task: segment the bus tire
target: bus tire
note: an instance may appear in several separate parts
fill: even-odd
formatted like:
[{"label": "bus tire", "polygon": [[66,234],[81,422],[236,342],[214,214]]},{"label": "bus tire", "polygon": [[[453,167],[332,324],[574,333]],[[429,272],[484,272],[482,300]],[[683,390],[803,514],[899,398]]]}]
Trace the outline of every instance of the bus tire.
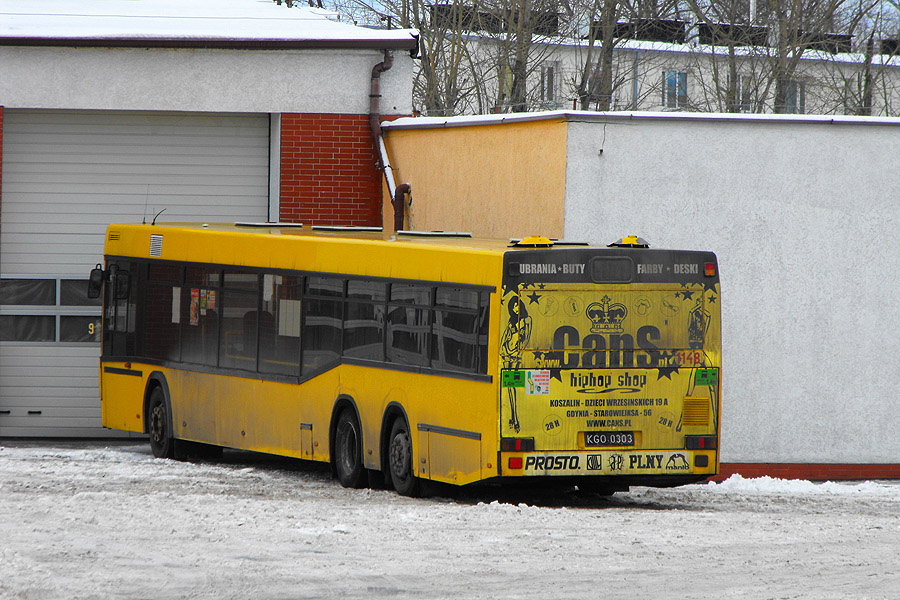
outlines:
[{"label": "bus tire", "polygon": [[148,428],[151,450],[155,458],[175,458],[175,441],[170,430],[168,410],[164,392],[161,387],[157,386],[151,392],[148,407]]},{"label": "bus tire", "polygon": [[420,483],[414,472],[415,466],[412,454],[411,438],[408,427],[403,417],[398,417],[393,422],[389,438],[388,451],[389,476],[394,488],[400,495],[414,497],[419,495]]},{"label": "bus tire", "polygon": [[366,479],[366,474],[362,462],[361,428],[352,410],[347,407],[340,412],[335,429],[334,454],[334,465],[338,480],[342,486],[349,488],[362,488]]}]

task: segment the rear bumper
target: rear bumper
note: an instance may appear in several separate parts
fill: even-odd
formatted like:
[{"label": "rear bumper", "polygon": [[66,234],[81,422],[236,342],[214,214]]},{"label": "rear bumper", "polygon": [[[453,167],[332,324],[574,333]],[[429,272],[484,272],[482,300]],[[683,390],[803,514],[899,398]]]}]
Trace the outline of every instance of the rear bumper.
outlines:
[{"label": "rear bumper", "polygon": [[594,450],[566,452],[500,452],[498,457],[499,473],[502,477],[589,476],[638,477],[645,481],[658,477],[684,477],[704,479],[716,475],[718,466],[717,452],[713,450]]}]

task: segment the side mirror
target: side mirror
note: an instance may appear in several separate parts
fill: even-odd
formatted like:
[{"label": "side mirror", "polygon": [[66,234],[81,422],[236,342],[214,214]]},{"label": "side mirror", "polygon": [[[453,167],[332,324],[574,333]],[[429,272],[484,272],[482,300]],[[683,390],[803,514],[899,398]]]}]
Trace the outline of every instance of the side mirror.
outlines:
[{"label": "side mirror", "polygon": [[101,294],[104,277],[104,273],[101,265],[97,264],[95,268],[91,270],[88,284],[87,297],[93,299],[99,298]]}]

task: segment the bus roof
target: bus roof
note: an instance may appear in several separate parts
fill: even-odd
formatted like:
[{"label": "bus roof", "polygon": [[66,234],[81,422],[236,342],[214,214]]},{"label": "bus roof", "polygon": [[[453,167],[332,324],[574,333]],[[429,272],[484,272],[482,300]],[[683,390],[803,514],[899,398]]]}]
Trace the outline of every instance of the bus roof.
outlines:
[{"label": "bus roof", "polygon": [[[470,234],[462,232],[426,231],[406,231],[397,233],[374,227],[314,226],[291,223],[255,223],[249,222],[227,223],[167,222],[153,225],[129,224],[114,224],[109,226],[109,230],[120,230],[133,227],[144,227],[159,229],[161,234],[166,230],[176,229],[197,232],[212,232],[257,236],[284,236],[323,239],[354,240],[365,241],[382,241],[394,244],[406,244],[490,251],[501,253],[517,249],[512,240],[507,239],[474,237]],[[570,242],[553,240],[555,246],[568,246]],[[585,243],[577,243],[578,246],[590,246]],[[533,250],[533,246],[523,246]]]},{"label": "bus roof", "polygon": [[[555,242],[536,236],[522,240],[517,244],[510,240],[478,238],[457,234],[385,232],[375,228],[312,227],[286,223],[169,223],[156,224],[111,224],[107,232],[105,254],[109,257],[123,257],[264,269],[344,274],[363,277],[379,277],[452,282],[473,285],[496,286],[500,283],[504,258],[509,253],[527,252],[528,262],[548,252],[586,252],[620,255],[631,250]],[[641,248],[637,252],[650,253],[671,252]]]}]

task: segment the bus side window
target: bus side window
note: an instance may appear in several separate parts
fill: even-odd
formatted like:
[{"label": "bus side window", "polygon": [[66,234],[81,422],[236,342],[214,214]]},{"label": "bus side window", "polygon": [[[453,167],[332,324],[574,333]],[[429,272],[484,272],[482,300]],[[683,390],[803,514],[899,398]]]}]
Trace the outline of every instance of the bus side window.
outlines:
[{"label": "bus side window", "polygon": [[303,376],[311,375],[336,364],[340,359],[342,347],[343,311],[345,280],[340,278],[326,277],[308,277],[306,281],[306,289],[302,302],[302,367],[301,372]]},{"label": "bus side window", "polygon": [[431,295],[432,291],[430,287],[414,284],[405,284],[393,283],[391,288],[387,319],[387,357],[389,362],[421,366],[430,366],[430,350],[431,316]]},{"label": "bus side window", "polygon": [[186,279],[182,294],[181,324],[182,328],[182,351],[181,360],[185,362],[214,366],[217,364],[218,339],[218,329],[219,271],[205,268],[188,267],[186,271]]},{"label": "bus side window", "polygon": [[221,304],[222,318],[222,327],[220,335],[220,343],[219,366],[252,371],[257,371],[258,327],[259,275],[252,273],[226,272],[224,274]]},{"label": "bus side window", "polygon": [[262,311],[259,324],[260,346],[260,354],[259,368],[260,372],[295,376],[299,374],[301,323],[301,302],[302,280],[301,276],[266,274],[263,276]]},{"label": "bus side window", "polygon": [[433,314],[432,351],[432,364],[434,368],[471,372],[475,372],[478,367],[479,355],[479,293],[473,290],[440,287],[436,288],[435,307]]},{"label": "bus side window", "polygon": [[386,284],[382,282],[350,280],[348,284],[347,298],[344,312],[343,355],[348,357],[378,361],[384,361],[385,304],[386,297]]},{"label": "bus side window", "polygon": [[147,357],[165,360],[180,360],[180,316],[181,286],[176,286],[150,281],[147,286],[146,298],[144,302],[144,353]]}]

